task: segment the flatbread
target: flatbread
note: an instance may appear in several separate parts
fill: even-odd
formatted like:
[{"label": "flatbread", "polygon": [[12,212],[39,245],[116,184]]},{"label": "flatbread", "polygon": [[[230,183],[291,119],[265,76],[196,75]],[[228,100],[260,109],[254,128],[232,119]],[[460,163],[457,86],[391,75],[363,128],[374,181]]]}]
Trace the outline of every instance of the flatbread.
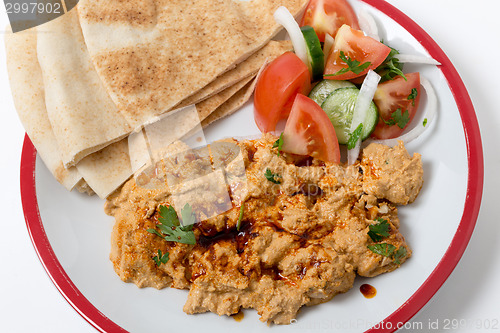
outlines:
[{"label": "flatbread", "polygon": [[255,75],[263,65],[266,59],[274,59],[285,52],[294,50],[290,40],[284,40],[276,41],[272,40],[244,61],[239,64],[233,69],[223,74],[196,93],[182,101],[179,107],[186,106],[190,104],[196,104],[241,80]]},{"label": "flatbread", "polygon": [[133,173],[129,155],[129,151],[127,137],[108,146],[105,148],[86,157],[79,162],[76,166],[79,172],[84,178],[86,182],[97,195],[101,198],[105,198],[125,182]]},{"label": "flatbread", "polygon": [[249,82],[255,77],[251,76],[246,78],[245,78],[236,83],[215,95],[196,104],[196,107],[199,115],[200,121],[202,121],[211,115],[220,106],[224,103],[239,91]]},{"label": "flatbread", "polygon": [[191,2],[180,0],[111,0],[107,1],[89,0],[81,0],[78,7],[83,34],[92,60],[99,75],[113,100],[122,114],[133,127],[138,127],[149,119],[167,111],[211,82],[223,73],[233,68],[267,43],[280,29],[272,15],[277,8],[282,5],[286,6],[293,15],[300,15],[308,0],[262,0],[244,1],[222,0],[202,0]]},{"label": "flatbread", "polygon": [[132,128],[120,113],[107,92],[95,70],[85,45],[79,24],[77,12],[74,10],[42,26],[45,32],[39,34],[37,44],[38,61],[42,70],[45,92],[45,99],[48,116],[60,150],[62,160],[65,166],[75,165],[82,158],[128,135]]},{"label": "flatbread", "polygon": [[[133,133],[126,138],[112,144],[82,159],[76,166],[79,172],[83,177],[89,187],[101,198],[106,198],[147,162],[157,159],[157,156],[151,156],[158,149],[165,149],[167,142],[172,142],[189,132],[197,123],[201,131],[200,121],[215,111],[251,81],[253,77],[249,77],[229,87],[215,95],[195,105],[194,113],[195,119],[189,123],[181,114],[179,118],[159,119],[146,126],[144,130],[148,134],[143,136],[142,131],[138,133]],[[88,188],[83,184],[77,188],[88,193]],[[178,133],[172,133],[167,125],[173,126]],[[168,139],[165,135],[171,136],[172,134],[178,137]],[[180,123],[182,118],[182,126],[174,126]],[[146,138],[153,141],[145,142]],[[153,130],[158,127],[158,131]],[[139,138],[142,140],[134,140]]]},{"label": "flatbread", "polygon": [[63,165],[57,141],[53,133],[45,105],[45,96],[42,73],[38,63],[36,50],[37,40],[36,27],[22,32],[15,33],[7,32],[5,36],[7,59],[7,66],[14,103],[20,119],[30,139],[36,148],[40,157],[53,175],[66,189],[71,190],[83,178],[74,167],[66,169]]},{"label": "flatbread", "polygon": [[205,128],[209,125],[218,120],[228,116],[234,113],[246,103],[248,102],[252,95],[256,84],[256,79],[254,79],[249,82],[241,89],[235,94],[220,106],[206,118],[201,123],[202,127]]}]

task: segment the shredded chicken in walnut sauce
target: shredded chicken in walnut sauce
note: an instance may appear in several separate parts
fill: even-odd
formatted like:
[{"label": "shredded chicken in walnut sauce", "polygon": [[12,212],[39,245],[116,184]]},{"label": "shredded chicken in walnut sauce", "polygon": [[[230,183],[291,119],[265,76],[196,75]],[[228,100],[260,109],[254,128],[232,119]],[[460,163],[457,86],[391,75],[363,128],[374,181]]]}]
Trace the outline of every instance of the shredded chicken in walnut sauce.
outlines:
[{"label": "shredded chicken in walnut sauce", "polygon": [[[221,315],[233,315],[243,308],[255,308],[265,323],[289,324],[302,306],[323,303],[351,289],[356,275],[371,277],[397,269],[412,253],[400,232],[397,206],[414,202],[423,184],[423,169],[419,154],[409,155],[402,143],[392,148],[378,144],[371,144],[363,150],[359,161],[350,166],[325,163],[315,159],[280,153],[272,146],[277,137],[267,134],[257,140],[227,141],[240,148],[245,170],[246,190],[240,198],[231,191],[232,209],[197,223],[193,227],[196,245],[167,241],[148,231],[159,223],[159,207],[172,205],[172,192],[166,185],[150,189],[140,186],[132,179],[106,201],[106,213],[115,217],[116,221],[112,235],[111,259],[116,272],[124,282],[134,282],[138,287],[173,288],[190,290],[183,310],[190,315],[210,311]],[[376,242],[368,235],[370,227],[381,221],[389,224],[389,235]],[[383,243],[396,249],[401,257],[382,255],[371,250],[370,246]],[[158,254],[158,250],[169,254],[169,261],[158,266],[152,258]],[[268,180],[265,176],[267,170],[280,177],[277,183]],[[191,167],[189,162],[182,167],[187,170]],[[226,164],[225,171],[232,167]]]}]

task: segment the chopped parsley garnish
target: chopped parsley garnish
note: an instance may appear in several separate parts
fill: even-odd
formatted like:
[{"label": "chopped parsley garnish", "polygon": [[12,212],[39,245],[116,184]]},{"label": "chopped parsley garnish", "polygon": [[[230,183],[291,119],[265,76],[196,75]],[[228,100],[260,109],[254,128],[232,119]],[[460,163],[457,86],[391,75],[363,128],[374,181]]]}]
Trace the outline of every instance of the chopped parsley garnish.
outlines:
[{"label": "chopped parsley garnish", "polygon": [[356,144],[360,138],[362,133],[363,127],[363,123],[360,123],[356,129],[351,133],[349,134],[349,138],[347,144],[347,148],[350,150],[355,148]]},{"label": "chopped parsley garnish", "polygon": [[394,245],[386,243],[383,243],[379,244],[367,245],[368,249],[372,251],[374,253],[387,257],[392,257],[393,254],[396,249]]},{"label": "chopped parsley garnish", "polygon": [[158,251],[158,255],[153,257],[153,259],[158,267],[163,263],[164,264],[168,262],[169,258],[169,254],[167,251],[164,255],[160,249]]},{"label": "chopped parsley garnish", "polygon": [[422,125],[425,127],[426,126],[428,121],[426,117],[423,121]]},{"label": "chopped parsley garnish", "polygon": [[267,168],[265,174],[266,179],[276,184],[281,184],[282,182],[282,176],[278,174],[274,174],[269,168]]},{"label": "chopped parsley garnish", "polygon": [[416,88],[412,88],[410,95],[407,98],[407,99],[412,101],[412,106],[415,106],[415,98],[418,96],[418,92]]},{"label": "chopped parsley garnish", "polygon": [[393,48],[391,48],[391,51],[382,64],[378,66],[374,71],[381,76],[380,82],[382,82],[394,79],[396,76],[400,76],[407,80],[402,70],[404,65],[398,61],[397,55],[400,52]]},{"label": "chopped parsley garnish", "polygon": [[283,144],[283,133],[281,133],[279,138],[274,142],[272,148],[278,148],[278,152],[277,155],[280,156],[280,154]]},{"label": "chopped parsley garnish", "polygon": [[391,114],[391,118],[388,120],[383,120],[385,124],[390,126],[395,125],[402,129],[407,125],[410,119],[408,109],[403,112],[402,112],[401,108],[399,108]]},{"label": "chopped parsley garnish", "polygon": [[160,232],[154,229],[147,229],[147,231],[161,237],[167,241],[171,241],[186,244],[194,245],[196,241],[194,234],[192,230],[193,226],[192,224],[195,220],[195,218],[190,205],[187,203],[181,211],[184,226],[181,226],[178,216],[175,210],[172,206],[167,206],[161,205],[159,208],[159,215],[158,221],[161,222],[157,226]]},{"label": "chopped parsley garnish", "polygon": [[239,215],[236,226],[237,231],[239,231],[241,227],[242,217],[243,219],[244,207],[244,202],[242,202],[240,209]]},{"label": "chopped parsley garnish", "polygon": [[346,73],[350,71],[356,74],[359,74],[369,67],[371,64],[371,62],[366,62],[362,64],[358,61],[353,59],[350,57],[346,56],[344,52],[342,51],[341,50],[339,55],[340,59],[346,63],[348,67],[347,68],[343,68],[335,73],[333,74],[327,74],[323,76],[335,76],[340,75]]},{"label": "chopped parsley garnish", "polygon": [[382,244],[367,245],[368,249],[374,253],[377,254],[393,259],[395,263],[399,265],[401,263],[401,259],[405,257],[407,255],[407,251],[405,247],[399,247],[396,251],[396,246],[386,243],[380,243]]},{"label": "chopped parsley garnish", "polygon": [[394,253],[394,262],[399,265],[401,263],[401,259],[405,257],[407,255],[407,251],[405,247],[399,247]]},{"label": "chopped parsley garnish", "polygon": [[370,225],[369,228],[368,234],[370,237],[374,242],[378,242],[389,236],[390,236],[390,229],[391,229],[390,225],[387,220],[380,218],[379,218],[375,220],[379,223],[372,225]]}]

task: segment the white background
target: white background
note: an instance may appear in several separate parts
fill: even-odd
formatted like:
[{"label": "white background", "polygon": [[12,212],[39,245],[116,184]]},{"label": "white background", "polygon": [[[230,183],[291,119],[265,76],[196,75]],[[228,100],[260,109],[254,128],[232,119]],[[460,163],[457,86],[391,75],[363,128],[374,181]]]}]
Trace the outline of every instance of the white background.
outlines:
[{"label": "white background", "polygon": [[[413,319],[414,323],[423,323],[424,330],[407,330],[419,332],[500,332],[500,288],[498,284],[500,276],[500,251],[496,245],[500,234],[500,222],[498,216],[498,198],[500,158],[498,147],[500,140],[500,85],[498,81],[500,74],[500,62],[496,59],[500,54],[500,20],[497,9],[499,0],[389,0],[388,2],[397,7],[415,21],[438,43],[454,64],[466,86],[473,102],[480,125],[483,143],[485,168],[485,180],[482,206],[475,230],[463,257],[447,281],[429,303]],[[97,331],[75,312],[59,293],[48,277],[38,259],[30,240],[23,217],[19,189],[19,169],[24,131],[13,106],[6,74],[2,31],[0,53],[0,105],[3,125],[0,131],[1,159],[0,179],[1,183],[0,211],[2,215],[0,229],[0,332],[94,332]],[[444,330],[443,325],[446,320],[461,320],[474,325],[464,329]],[[4,7],[0,5],[0,28],[8,24]],[[427,329],[429,323],[438,321],[440,329],[435,330]],[[486,325],[496,323],[496,329],[485,329]],[[475,329],[475,324],[483,323],[483,329]]]}]

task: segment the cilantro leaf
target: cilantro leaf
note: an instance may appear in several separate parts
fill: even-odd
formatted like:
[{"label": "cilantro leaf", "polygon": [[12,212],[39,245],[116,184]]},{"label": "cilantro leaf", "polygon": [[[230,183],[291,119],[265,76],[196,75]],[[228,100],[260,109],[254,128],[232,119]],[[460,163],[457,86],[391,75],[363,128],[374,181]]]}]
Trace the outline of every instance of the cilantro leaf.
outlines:
[{"label": "cilantro leaf", "polygon": [[[181,243],[194,245],[196,241],[194,234],[192,230],[193,226],[192,224],[184,226],[181,226],[177,215],[174,208],[171,206],[168,207],[161,205],[159,211],[160,215],[158,219],[160,223],[157,226],[160,232],[154,229],[147,229],[147,231],[161,237],[167,241],[171,241]],[[185,221],[194,218],[191,207],[187,208],[188,204],[181,210],[181,215],[185,216]]]},{"label": "cilantro leaf", "polygon": [[381,76],[380,82],[382,82],[394,79],[396,76],[400,76],[407,80],[402,70],[404,65],[398,61],[397,55],[399,51],[391,47],[391,51],[382,64],[377,67],[374,71]]},{"label": "cilantro leaf", "polygon": [[168,262],[169,258],[169,252],[166,252],[164,255],[160,249],[158,251],[158,255],[153,257],[153,259],[158,267],[163,263],[164,264]]},{"label": "cilantro leaf", "polygon": [[375,220],[379,222],[378,223],[373,225],[370,225],[369,228],[368,234],[370,237],[374,242],[378,242],[387,237],[390,236],[390,225],[387,220],[380,218],[379,218]]},{"label": "cilantro leaf", "polygon": [[241,222],[243,217],[244,209],[244,202],[242,202],[240,209],[239,215],[236,226],[237,231],[239,231],[241,227]]},{"label": "cilantro leaf", "polygon": [[408,95],[407,100],[411,100],[412,102],[412,106],[415,106],[415,99],[418,95],[418,90],[416,88],[412,88],[411,93]]},{"label": "cilantro leaf", "polygon": [[380,243],[382,244],[367,245],[368,249],[374,253],[387,257],[391,257],[393,254],[396,248],[394,245],[386,243]]},{"label": "cilantro leaf", "polygon": [[278,148],[278,152],[277,155],[280,156],[280,154],[283,144],[283,131],[280,135],[280,136],[273,144],[272,148]]},{"label": "cilantro leaf", "polygon": [[356,129],[351,133],[349,134],[349,138],[347,144],[348,151],[349,150],[354,149],[357,143],[361,136],[363,128],[363,123],[360,123]]},{"label": "cilantro leaf", "polygon": [[394,262],[399,265],[401,263],[401,259],[405,257],[407,255],[407,251],[405,247],[401,246],[395,251],[393,256],[394,258]]},{"label": "cilantro leaf", "polygon": [[192,227],[192,225],[196,222],[196,218],[192,211],[192,208],[187,202],[184,207],[181,210],[182,223],[184,227],[184,228],[189,227],[193,228]]},{"label": "cilantro leaf", "polygon": [[382,119],[386,125],[393,126],[391,125],[396,125],[400,128],[403,129],[408,123],[410,119],[408,109],[403,112],[402,112],[401,108],[399,108],[391,114],[391,118],[388,120]]},{"label": "cilantro leaf", "polygon": [[159,208],[159,215],[160,213],[159,221],[163,224],[167,226],[179,226],[180,224],[177,214],[173,206],[167,206],[161,205]]},{"label": "cilantro leaf", "polygon": [[327,74],[323,76],[335,76],[340,75],[346,73],[350,71],[356,74],[359,74],[369,67],[371,64],[371,62],[366,62],[362,64],[360,62],[345,55],[344,51],[340,51],[339,58],[346,63],[348,67],[347,68],[343,68],[335,73],[333,74]]},{"label": "cilantro leaf", "polygon": [[278,174],[274,174],[269,168],[267,168],[265,174],[266,179],[276,184],[281,184],[282,182],[282,176]]},{"label": "cilantro leaf", "polygon": [[426,126],[428,121],[426,117],[423,121],[422,125],[425,127]]}]

